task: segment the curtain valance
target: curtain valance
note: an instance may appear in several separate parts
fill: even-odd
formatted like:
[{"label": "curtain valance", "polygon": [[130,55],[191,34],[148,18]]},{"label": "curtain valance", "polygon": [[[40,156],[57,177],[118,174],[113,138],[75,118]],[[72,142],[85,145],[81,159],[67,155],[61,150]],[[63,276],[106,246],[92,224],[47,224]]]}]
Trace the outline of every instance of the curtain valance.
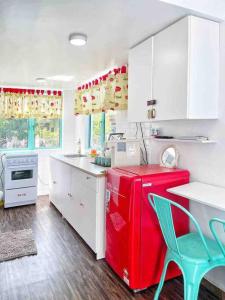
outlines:
[{"label": "curtain valance", "polygon": [[25,89],[0,88],[0,119],[23,118],[46,118],[57,119],[62,117],[62,91],[43,90]]},{"label": "curtain valance", "polygon": [[82,114],[86,114],[86,115],[98,112],[103,112],[109,110],[127,110],[128,98],[128,74],[126,65],[121,67],[122,68],[117,68],[98,78],[90,82],[78,87],[75,94],[75,115]]}]

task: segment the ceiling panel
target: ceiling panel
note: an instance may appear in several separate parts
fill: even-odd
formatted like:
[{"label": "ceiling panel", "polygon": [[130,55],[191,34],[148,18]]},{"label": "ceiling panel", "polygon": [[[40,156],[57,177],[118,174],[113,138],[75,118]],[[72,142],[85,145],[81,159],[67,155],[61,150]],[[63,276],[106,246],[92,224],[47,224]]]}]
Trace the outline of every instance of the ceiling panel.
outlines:
[{"label": "ceiling panel", "polygon": [[[0,0],[0,84],[5,84],[25,86],[36,86],[35,78],[52,76],[61,74],[74,76],[74,81],[63,85],[66,89],[72,87],[79,82],[86,80],[101,71],[127,62],[128,50],[132,46],[186,14],[186,10],[154,0],[61,0],[25,0],[21,1],[15,0]],[[72,32],[81,32],[88,35],[87,45],[83,47],[74,47],[68,41],[68,35]],[[49,86],[61,86],[60,83],[47,82]]]}]

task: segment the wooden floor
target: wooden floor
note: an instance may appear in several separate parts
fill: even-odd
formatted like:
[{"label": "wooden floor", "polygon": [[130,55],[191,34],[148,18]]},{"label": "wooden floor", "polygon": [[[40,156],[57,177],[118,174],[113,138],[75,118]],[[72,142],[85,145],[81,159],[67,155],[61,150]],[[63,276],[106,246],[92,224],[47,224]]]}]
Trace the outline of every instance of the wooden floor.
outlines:
[{"label": "wooden floor", "polygon": [[[104,260],[96,261],[93,253],[84,243],[53,206],[49,202],[47,197],[41,197],[36,205],[3,210],[0,210],[0,231],[3,232],[28,228],[32,228],[33,230],[38,250],[38,256],[25,257],[7,262],[0,263],[0,299],[20,300],[31,299],[56,299],[61,300],[65,299],[86,300],[112,300],[145,299],[152,300],[155,291],[155,287],[150,288],[142,293],[134,294],[128,290],[121,280],[113,273]],[[183,299],[183,288],[182,279],[177,279],[166,282],[160,299],[164,299],[179,300]],[[199,299],[212,300],[219,299],[202,286],[201,287]]]}]

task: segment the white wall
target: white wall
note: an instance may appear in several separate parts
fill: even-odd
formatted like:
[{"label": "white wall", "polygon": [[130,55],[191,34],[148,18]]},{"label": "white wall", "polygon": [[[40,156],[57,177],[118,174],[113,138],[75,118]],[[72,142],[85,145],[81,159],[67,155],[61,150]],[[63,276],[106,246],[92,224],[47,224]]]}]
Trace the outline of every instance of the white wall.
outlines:
[{"label": "white wall", "polygon": [[77,137],[76,139],[75,121],[75,117],[73,113],[74,111],[74,91],[70,90],[66,90],[63,94],[63,102],[64,104],[62,128],[62,149],[44,150],[38,150],[39,160],[39,168],[38,195],[44,195],[49,193],[49,156],[54,153],[70,153],[75,152],[75,148]]},{"label": "white wall", "polygon": [[63,92],[64,102],[63,123],[63,135],[62,148],[63,152],[74,152],[77,139],[77,135],[75,126],[74,105],[74,95],[75,91],[71,90],[67,90]]},{"label": "white wall", "polygon": [[88,134],[87,127],[87,116],[83,115],[77,115],[79,116],[75,116],[75,125],[76,139],[76,143],[80,138],[81,142],[81,151],[84,153],[86,149],[86,143],[88,138],[87,135]]}]

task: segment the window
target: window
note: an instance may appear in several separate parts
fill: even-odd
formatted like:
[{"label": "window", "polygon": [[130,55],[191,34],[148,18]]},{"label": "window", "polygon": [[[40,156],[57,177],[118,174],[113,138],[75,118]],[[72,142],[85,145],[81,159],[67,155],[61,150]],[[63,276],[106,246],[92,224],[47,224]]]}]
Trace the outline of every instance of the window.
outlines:
[{"label": "window", "polygon": [[114,111],[110,111],[106,113],[105,114],[105,140],[109,139],[108,138],[110,133],[115,133],[116,131],[115,114],[115,112]]},{"label": "window", "polygon": [[0,148],[6,149],[7,148],[27,148],[28,146],[28,120],[26,119],[12,119],[10,120],[0,120]]},{"label": "window", "polygon": [[109,133],[114,132],[115,132],[115,128],[113,120],[114,116],[114,112],[108,111],[110,112],[104,113],[99,113],[93,114],[89,116],[89,129],[88,140],[89,138],[88,144],[89,148],[101,149],[103,146],[108,137]]},{"label": "window", "polygon": [[91,140],[90,144],[92,148],[101,148],[104,142],[104,128],[105,118],[104,113],[98,113],[91,115]]},{"label": "window", "polygon": [[6,120],[0,119],[0,149],[27,149],[31,150],[34,149],[38,149],[59,148],[61,145],[61,136],[62,128],[60,119],[8,119]]},{"label": "window", "polygon": [[54,119],[50,120],[36,120],[35,123],[35,148],[56,148],[60,146],[60,121],[57,119]]}]

